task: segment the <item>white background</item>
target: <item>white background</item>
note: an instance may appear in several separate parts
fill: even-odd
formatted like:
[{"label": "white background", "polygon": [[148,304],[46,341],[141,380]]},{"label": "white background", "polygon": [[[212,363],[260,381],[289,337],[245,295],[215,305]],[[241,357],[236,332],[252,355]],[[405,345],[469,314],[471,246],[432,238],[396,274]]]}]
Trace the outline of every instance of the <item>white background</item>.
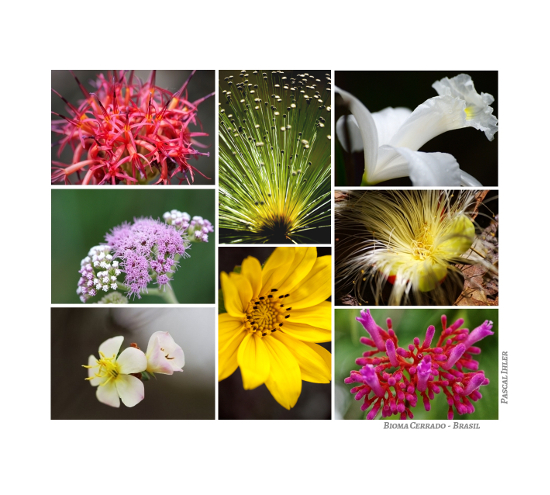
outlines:
[{"label": "white background", "polygon": [[[548,464],[547,439],[548,380],[542,367],[547,361],[548,330],[545,315],[547,287],[547,206],[543,205],[548,177],[548,69],[547,15],[537,9],[535,2],[386,2],[349,1],[309,3],[293,1],[271,2],[92,2],[54,2],[4,7],[2,97],[3,261],[3,295],[2,398],[3,433],[2,448],[5,493],[154,493],[172,492],[287,493],[403,492],[412,493],[542,493]],[[482,422],[480,431],[384,431],[382,422],[350,421],[268,422],[258,421],[132,422],[50,421],[49,303],[50,205],[49,136],[50,70],[110,65],[141,69],[231,69],[260,64],[273,68],[353,70],[499,70],[500,302],[500,347],[508,352],[510,405],[500,408],[500,421]]]}]

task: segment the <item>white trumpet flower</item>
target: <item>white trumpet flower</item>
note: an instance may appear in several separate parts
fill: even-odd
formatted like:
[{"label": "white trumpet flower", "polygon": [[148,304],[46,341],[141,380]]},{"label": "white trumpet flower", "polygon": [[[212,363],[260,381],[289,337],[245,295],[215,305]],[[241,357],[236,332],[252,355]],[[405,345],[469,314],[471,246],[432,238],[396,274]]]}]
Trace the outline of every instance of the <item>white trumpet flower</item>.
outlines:
[{"label": "white trumpet flower", "polygon": [[461,74],[453,78],[445,78],[435,82],[432,86],[440,95],[429,99],[412,111],[406,108],[388,108],[372,114],[355,96],[335,86],[335,89],[351,112],[352,116],[342,116],[337,123],[337,135],[346,152],[364,151],[365,167],[363,184],[372,185],[387,180],[409,176],[414,186],[481,186],[476,179],[462,170],[454,157],[446,153],[427,153],[418,151],[426,142],[446,131],[469,127],[484,131],[487,138],[491,141],[498,129],[498,122],[490,105],[495,101],[492,95],[485,93],[478,94],[469,75]]}]

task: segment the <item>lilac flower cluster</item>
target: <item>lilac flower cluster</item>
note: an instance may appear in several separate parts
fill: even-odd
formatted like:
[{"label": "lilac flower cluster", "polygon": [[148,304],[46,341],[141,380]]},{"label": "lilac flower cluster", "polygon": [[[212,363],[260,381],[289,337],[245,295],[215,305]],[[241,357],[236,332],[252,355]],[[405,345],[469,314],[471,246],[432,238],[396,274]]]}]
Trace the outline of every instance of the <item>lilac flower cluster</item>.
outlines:
[{"label": "lilac flower cluster", "polygon": [[375,349],[364,352],[362,357],[355,362],[362,367],[359,371],[352,370],[349,377],[344,380],[346,384],[357,383],[361,384],[350,390],[357,400],[365,399],[360,409],[364,411],[371,408],[365,419],[374,419],[381,409],[383,418],[399,413],[401,419],[413,418],[412,407],[416,406],[418,399],[422,399],[426,411],[430,410],[430,400],[434,400],[434,394],[445,393],[449,407],[447,417],[450,421],[454,416],[453,407],[458,414],[474,413],[475,409],[472,403],[482,398],[479,387],[490,384],[483,371],[478,371],[479,364],[472,356],[480,353],[481,349],[472,345],[485,337],[495,334],[491,330],[493,323],[488,320],[472,331],[461,327],[465,320],[459,319],[448,328],[445,314],[441,318],[443,330],[435,346],[431,345],[436,331],[434,326],[429,326],[422,345],[419,338],[414,338],[413,343],[408,346],[408,350],[398,346],[398,338],[392,327],[391,318],[387,319],[387,332],[378,326],[371,315],[369,310],[361,311],[361,317],[356,318],[364,327],[371,338],[362,337],[360,342]]},{"label": "lilac flower cluster", "polygon": [[102,245],[91,248],[87,256],[81,262],[81,268],[78,272],[82,275],[78,283],[77,293],[84,304],[90,297],[96,296],[100,291],[106,292],[110,290],[116,290],[118,287],[118,277],[121,273],[118,260],[113,260],[112,249],[110,245]]},{"label": "lilac flower cluster", "polygon": [[[189,214],[175,210],[163,214],[164,222],[148,218],[135,219],[133,223],[126,222],[114,228],[105,236],[106,244],[92,248],[87,257],[82,260],[77,292],[82,302],[86,302],[90,298],[102,292],[121,290],[127,292],[127,295],[141,298],[141,294],[146,293],[148,284],[153,283],[162,288],[168,286],[176,269],[180,258],[188,256],[187,250],[191,242],[208,242],[208,234],[213,232],[213,226],[209,221],[197,216],[191,218]],[[100,303],[123,303],[128,301],[122,296],[113,300],[104,298]],[[118,277],[121,273],[125,274],[124,283],[119,282]]]},{"label": "lilac flower cluster", "polygon": [[169,212],[164,213],[163,217],[166,223],[170,225],[174,225],[179,231],[186,231],[186,232],[190,241],[208,242],[208,233],[213,233],[213,226],[209,221],[199,216],[195,216],[191,219],[190,215],[184,212],[181,212],[177,210],[172,210]]},{"label": "lilac flower cluster", "polygon": [[135,219],[133,224],[125,223],[114,228],[111,233],[106,235],[106,241],[114,252],[114,257],[122,260],[122,271],[126,274],[124,283],[127,287],[129,295],[140,297],[142,292],[146,292],[148,284],[156,277],[155,283],[160,287],[167,285],[177,265],[176,256],[183,256],[188,245],[185,237],[173,227],[151,218]]}]

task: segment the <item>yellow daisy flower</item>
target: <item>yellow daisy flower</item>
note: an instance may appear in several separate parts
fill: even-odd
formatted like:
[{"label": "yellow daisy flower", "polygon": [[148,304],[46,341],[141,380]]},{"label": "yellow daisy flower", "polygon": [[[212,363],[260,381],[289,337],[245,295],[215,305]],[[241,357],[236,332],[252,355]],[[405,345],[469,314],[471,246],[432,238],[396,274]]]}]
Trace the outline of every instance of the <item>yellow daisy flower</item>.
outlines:
[{"label": "yellow daisy flower", "polygon": [[240,273],[221,273],[221,282],[226,312],[219,315],[219,381],[226,379],[240,366],[244,389],[248,390],[256,388],[264,383],[277,402],[287,409],[294,407],[301,393],[302,380],[317,383],[329,383],[331,378],[331,353],[315,343],[331,341],[331,303],[325,300],[331,295],[331,256],[317,257],[316,247],[289,247],[275,249],[263,268],[256,258],[249,256],[243,261]]}]

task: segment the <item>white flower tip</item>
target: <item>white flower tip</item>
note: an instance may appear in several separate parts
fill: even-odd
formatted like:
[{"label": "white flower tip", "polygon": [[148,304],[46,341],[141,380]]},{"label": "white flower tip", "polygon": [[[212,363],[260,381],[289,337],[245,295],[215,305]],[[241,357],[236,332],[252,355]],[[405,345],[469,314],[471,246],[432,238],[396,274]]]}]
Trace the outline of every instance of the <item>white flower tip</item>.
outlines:
[{"label": "white flower tip", "polygon": [[435,82],[432,86],[440,96],[449,96],[463,100],[466,104],[465,112],[466,114],[466,125],[485,132],[486,137],[491,141],[494,139],[494,135],[498,130],[498,119],[492,114],[494,109],[489,106],[494,102],[494,97],[487,93],[483,93],[479,94],[475,89],[474,84],[470,76],[466,74],[460,74],[450,79],[445,78]]}]

